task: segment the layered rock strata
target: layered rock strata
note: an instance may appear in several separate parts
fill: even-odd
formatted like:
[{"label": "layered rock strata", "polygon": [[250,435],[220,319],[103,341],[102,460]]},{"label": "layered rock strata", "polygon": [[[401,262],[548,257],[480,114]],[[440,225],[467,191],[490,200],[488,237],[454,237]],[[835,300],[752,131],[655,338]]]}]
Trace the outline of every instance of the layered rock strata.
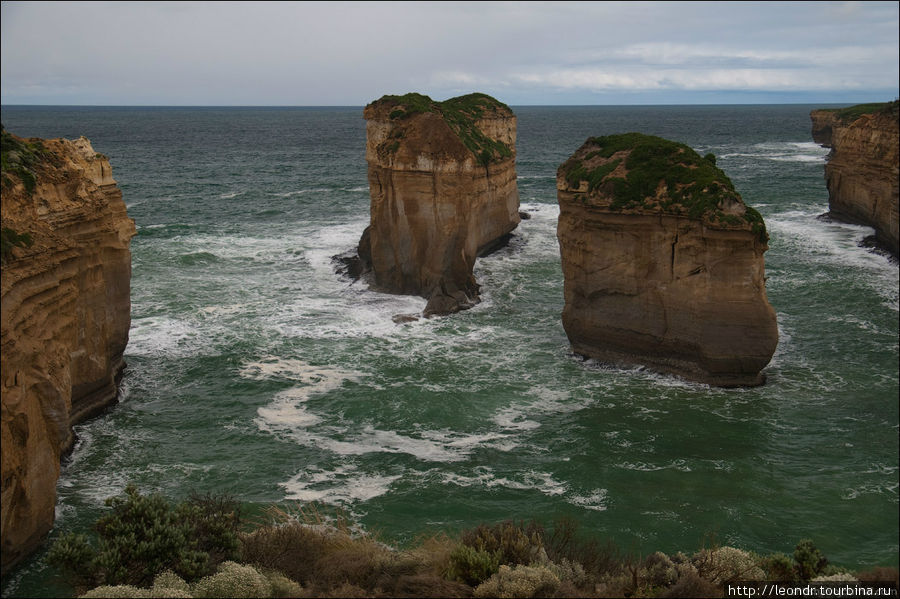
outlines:
[{"label": "layered rock strata", "polygon": [[825,168],[826,185],[829,193],[829,214],[838,219],[874,227],[877,242],[896,256],[900,253],[900,217],[897,212],[900,198],[900,131],[898,125],[899,101],[884,104],[862,105],[840,110],[815,110],[811,112],[812,135],[815,142],[831,149]]},{"label": "layered rock strata", "polygon": [[484,94],[470,94],[438,103],[417,93],[403,96],[386,96],[366,106],[367,136],[366,154],[371,202],[370,222],[359,243],[358,253],[375,289],[398,294],[419,295],[428,299],[424,315],[448,314],[469,307],[479,300],[479,287],[473,275],[474,260],[500,245],[520,222],[515,165],[516,117],[507,106]]},{"label": "layered rock strata", "polygon": [[564,278],[563,325],[575,353],[609,363],[639,365],[717,386],[750,386],[764,383],[763,368],[769,363],[778,342],[776,315],[766,296],[763,253],[767,250],[767,233],[760,213],[746,206],[728,178],[715,165],[714,155],[702,158],[685,145],[634,133],[589,139],[557,171],[559,211],[558,232]]},{"label": "layered rock strata", "polygon": [[73,445],[73,425],[114,403],[130,325],[130,238],[136,233],[106,157],[95,152],[87,139],[24,140],[3,131],[2,211],[3,254],[2,281],[2,415],[0,431],[2,438],[2,567],[4,572],[37,546],[53,524],[60,456]]}]

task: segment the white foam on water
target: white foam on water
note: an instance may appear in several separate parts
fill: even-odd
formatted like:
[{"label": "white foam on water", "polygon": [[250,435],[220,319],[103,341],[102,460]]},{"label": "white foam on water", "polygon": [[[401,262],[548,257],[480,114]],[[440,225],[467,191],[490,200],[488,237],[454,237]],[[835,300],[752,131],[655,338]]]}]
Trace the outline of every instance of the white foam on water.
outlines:
[{"label": "white foam on water", "polygon": [[684,459],[677,459],[667,464],[659,465],[641,461],[637,462],[624,462],[615,465],[616,467],[628,470],[646,472],[651,472],[669,469],[673,469],[684,472],[690,472],[691,470]]},{"label": "white foam on water", "polygon": [[183,357],[195,354],[198,347],[199,334],[195,326],[184,320],[161,316],[132,318],[127,354],[135,356],[158,356]]},{"label": "white foam on water", "polygon": [[309,194],[310,193],[325,193],[331,191],[330,189],[326,188],[308,188],[310,189],[291,190],[293,191],[273,193],[271,195],[278,197],[291,197]]},{"label": "white foam on water", "polygon": [[353,456],[374,453],[385,453],[408,454],[420,460],[430,462],[454,462],[466,459],[466,452],[442,444],[428,439],[413,437],[401,434],[395,431],[388,431],[377,429],[372,426],[365,426],[357,436],[348,442],[324,436],[314,435],[310,437],[318,447],[325,449],[342,456]]},{"label": "white foam on water", "polygon": [[608,507],[608,489],[593,489],[588,495],[572,495],[566,498],[567,502],[582,508],[594,511],[605,511]]},{"label": "white foam on water", "polygon": [[308,466],[287,481],[279,484],[285,491],[286,495],[285,499],[309,502],[314,501],[335,505],[344,505],[367,501],[389,492],[391,485],[401,475],[382,475],[361,473],[354,465],[347,464],[331,469],[322,469],[315,465]]},{"label": "white foam on water", "polygon": [[481,486],[487,488],[501,487],[513,490],[530,491],[537,491],[544,495],[553,497],[565,495],[568,490],[568,484],[557,480],[549,473],[541,471],[531,470],[520,472],[514,477],[498,477],[490,467],[477,467],[472,476],[449,472],[440,473],[440,477],[445,484],[451,484],[463,487]]}]

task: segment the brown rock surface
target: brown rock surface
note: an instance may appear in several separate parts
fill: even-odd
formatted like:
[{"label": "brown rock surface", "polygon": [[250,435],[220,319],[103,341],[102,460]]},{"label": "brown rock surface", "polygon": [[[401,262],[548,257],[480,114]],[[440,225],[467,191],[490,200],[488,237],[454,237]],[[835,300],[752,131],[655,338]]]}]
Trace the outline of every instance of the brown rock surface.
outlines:
[{"label": "brown rock surface", "polygon": [[403,96],[386,96],[366,106],[364,113],[368,125],[366,154],[371,201],[371,220],[359,243],[359,257],[372,274],[374,288],[393,293],[419,295],[429,299],[424,315],[453,313],[477,303],[479,288],[472,273],[476,257],[494,249],[519,224],[515,160],[516,118],[507,106],[484,94],[472,94],[438,103],[417,93]]},{"label": "brown rock surface", "polygon": [[898,128],[898,107],[900,103],[896,101],[885,105],[873,105],[869,113],[859,114],[861,107],[841,110],[815,110],[811,112],[813,140],[831,149],[825,168],[826,185],[829,192],[829,213],[838,219],[874,227],[877,241],[896,256],[900,251],[900,217],[897,212],[900,201],[900,132]]},{"label": "brown rock surface", "polygon": [[106,157],[96,153],[87,139],[24,140],[3,131],[2,222],[4,241],[2,276],[2,420],[0,426],[2,441],[2,566],[4,572],[37,546],[53,524],[60,457],[73,443],[72,425],[98,412],[115,401],[130,324],[130,238],[136,233]]},{"label": "brown rock surface", "polygon": [[767,249],[765,226],[759,213],[745,205],[726,176],[710,161],[682,145],[638,133],[589,139],[557,172],[559,211],[558,233],[564,276],[565,305],[562,322],[575,352],[605,362],[640,365],[718,386],[758,385],[765,381],[761,371],[773,356],[778,336],[775,312],[766,298],[763,252]]}]

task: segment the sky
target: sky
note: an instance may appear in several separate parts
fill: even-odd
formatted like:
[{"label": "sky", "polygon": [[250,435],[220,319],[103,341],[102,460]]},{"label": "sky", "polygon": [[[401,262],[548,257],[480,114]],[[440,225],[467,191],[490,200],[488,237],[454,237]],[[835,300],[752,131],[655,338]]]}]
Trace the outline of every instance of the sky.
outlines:
[{"label": "sky", "polygon": [[855,103],[892,100],[900,96],[900,2],[199,2],[3,2],[0,23],[0,100],[1,104],[146,105],[361,106],[385,94],[423,93],[439,100],[479,90],[511,105],[612,104]]}]

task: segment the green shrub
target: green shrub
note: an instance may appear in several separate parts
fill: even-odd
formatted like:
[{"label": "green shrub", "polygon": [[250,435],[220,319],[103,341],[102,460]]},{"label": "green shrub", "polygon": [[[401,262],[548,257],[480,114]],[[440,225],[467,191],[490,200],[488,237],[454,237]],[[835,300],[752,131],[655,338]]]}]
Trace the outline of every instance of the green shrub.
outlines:
[{"label": "green shrub", "polygon": [[766,579],[772,581],[792,582],[796,580],[796,573],[793,561],[791,557],[783,553],[775,553],[761,560],[760,565],[766,574]]},{"label": "green shrub", "polygon": [[795,546],[794,557],[796,572],[800,580],[807,581],[822,573],[828,562],[824,555],[817,549],[812,540],[808,539],[803,539]]},{"label": "green shrub", "polygon": [[501,563],[512,565],[519,564],[528,565],[538,561],[546,561],[546,553],[543,546],[542,532],[538,526],[534,524],[527,526],[509,521],[490,526],[482,525],[470,530],[463,532],[460,539],[462,544],[475,549],[498,555]]},{"label": "green shrub", "polygon": [[134,486],[129,485],[122,496],[107,499],[106,503],[113,511],[97,520],[94,527],[99,539],[94,547],[84,535],[69,534],[60,538],[48,552],[47,560],[71,574],[76,583],[88,586],[124,584],[148,586],[159,573],[169,570],[187,580],[194,580],[211,572],[222,559],[236,557],[238,545],[237,532],[240,517],[238,507],[233,501],[196,497],[173,507],[159,494],[141,495]]},{"label": "green shrub", "polygon": [[478,598],[496,597],[501,598],[527,598],[552,596],[560,586],[560,580],[551,570],[543,566],[535,566],[519,565],[512,567],[503,564],[496,573],[475,589],[474,596]]},{"label": "green shrub", "polygon": [[708,153],[704,156],[704,160],[709,161],[712,165],[716,165],[717,161],[716,157],[712,152]]},{"label": "green shrub", "polygon": [[483,549],[477,549],[461,543],[450,555],[450,567],[448,575],[452,579],[459,580],[471,586],[477,586],[489,578],[499,570],[501,559],[501,552],[489,552]]}]

